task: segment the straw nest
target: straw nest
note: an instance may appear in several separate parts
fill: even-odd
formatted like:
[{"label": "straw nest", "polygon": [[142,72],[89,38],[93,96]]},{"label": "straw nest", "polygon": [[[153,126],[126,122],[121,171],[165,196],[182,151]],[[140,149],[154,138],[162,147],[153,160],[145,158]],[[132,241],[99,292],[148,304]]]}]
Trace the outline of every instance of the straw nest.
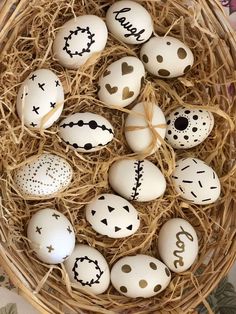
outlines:
[{"label": "straw nest", "polygon": [[[217,0],[196,0],[140,1],[152,15],[155,26],[155,32],[159,35],[169,34],[185,42],[194,52],[195,62],[192,70],[183,77],[169,80],[161,80],[148,75],[138,100],[155,99],[166,114],[180,105],[190,108],[206,108],[215,114],[215,127],[207,140],[195,148],[185,151],[174,151],[169,145],[164,145],[148,159],[158,164],[167,179],[168,187],[164,197],[148,203],[134,203],[141,215],[141,226],[138,232],[129,238],[121,239],[112,239],[96,234],[85,221],[84,206],[98,193],[111,192],[108,182],[107,174],[110,164],[119,158],[136,156],[129,149],[125,141],[123,131],[125,116],[132,106],[121,110],[109,109],[97,99],[97,80],[108,64],[125,55],[139,56],[140,46],[129,46],[117,41],[110,35],[106,48],[99,58],[77,71],[65,69],[53,59],[52,44],[57,28],[76,15],[94,14],[104,18],[106,10],[112,1],[89,0],[67,1],[62,0],[12,1],[2,1],[0,13],[0,45],[1,49],[0,62],[0,149],[1,153],[0,168],[0,194],[1,198],[0,217],[0,261],[13,281],[24,295],[43,313],[67,313],[67,309],[75,313],[133,313],[137,314],[158,313],[191,313],[202,300],[211,312],[205,298],[229,270],[235,258],[236,185],[235,170],[235,139],[234,124],[236,115],[235,96],[230,93],[227,86],[235,81],[235,55],[236,42],[233,34],[221,11]],[[163,223],[172,217],[182,217],[192,223],[198,232],[200,248],[198,260],[189,271],[179,275],[173,274],[171,284],[164,292],[150,299],[130,299],[118,294],[111,286],[105,295],[93,296],[72,288],[63,267],[45,265],[36,259],[29,247],[24,227],[34,212],[47,207],[55,208],[65,214],[71,221],[76,232],[78,243],[87,243],[95,247],[104,255],[111,265],[124,255],[143,253],[158,257],[157,244],[158,232]],[[65,106],[62,117],[66,117],[70,113],[89,111],[101,114],[111,122],[115,130],[115,140],[106,148],[98,152],[87,154],[80,154],[66,148],[58,137],[56,124],[48,130],[39,132],[30,130],[22,125],[16,113],[16,97],[20,84],[30,72],[39,68],[52,69],[60,78],[63,83],[66,94]],[[56,198],[39,201],[35,200],[24,200],[14,187],[13,172],[29,157],[44,151],[51,152],[63,157],[73,166],[74,172],[73,182],[68,189]],[[171,183],[170,176],[176,160],[184,156],[194,156],[205,161],[215,169],[220,179],[222,186],[221,198],[215,204],[204,206],[190,205],[176,196]]]}]

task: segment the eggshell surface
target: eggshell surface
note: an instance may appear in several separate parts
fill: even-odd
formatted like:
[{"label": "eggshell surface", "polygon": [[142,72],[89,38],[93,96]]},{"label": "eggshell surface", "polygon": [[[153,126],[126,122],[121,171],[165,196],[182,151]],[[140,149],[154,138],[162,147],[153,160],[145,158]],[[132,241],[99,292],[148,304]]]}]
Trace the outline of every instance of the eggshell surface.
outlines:
[{"label": "eggshell surface", "polygon": [[177,39],[173,37],[169,36],[163,37],[153,37],[147,42],[142,46],[140,54],[142,60],[147,71],[152,74],[159,77],[164,78],[172,78],[184,75],[186,73],[190,70],[193,64],[194,60],[193,53],[184,43]]},{"label": "eggshell surface", "polygon": [[27,236],[30,241],[29,244],[32,250],[36,252],[37,258],[43,262],[50,264],[57,264],[65,261],[69,257],[73,250],[75,245],[75,236],[73,228],[69,220],[60,212],[50,208],[46,208],[35,213],[31,218],[28,224],[27,232]]},{"label": "eggshell surface", "polygon": [[136,210],[131,203],[119,196],[112,194],[101,194],[94,199],[91,203],[86,206],[86,218],[87,220],[95,231],[103,235],[105,235],[111,238],[121,238],[129,236],[133,234],[138,230],[140,223],[137,211]]},{"label": "eggshell surface", "polygon": [[59,135],[65,143],[79,152],[87,153],[97,151],[101,149],[112,141],[114,134],[113,128],[109,121],[100,115],[88,112],[83,113],[77,113],[73,114],[61,121],[59,128]]},{"label": "eggshell surface", "polygon": [[212,130],[214,123],[214,117],[212,113],[206,110],[200,109],[190,109],[179,107],[171,112],[169,116],[166,117],[167,123],[167,127],[166,138],[173,148],[180,149],[186,149],[194,147],[198,145],[204,141],[208,136]]},{"label": "eggshell surface", "polygon": [[167,287],[170,282],[171,278],[171,274],[167,266],[157,259],[153,257],[147,255],[139,254],[139,255],[123,257],[114,264],[111,271],[111,280],[112,284],[117,291],[126,296],[131,298],[135,298],[139,297],[148,298],[153,296],[163,291]]},{"label": "eggshell surface", "polygon": [[39,198],[56,196],[56,194],[63,191],[70,183],[73,175],[73,171],[69,163],[65,160],[59,156],[48,153],[44,153],[16,170],[14,177],[14,181],[17,187],[18,187],[22,194],[26,196]]},{"label": "eggshell surface", "polygon": [[105,259],[101,253],[93,247],[86,245],[79,245],[77,244],[73,252],[68,259],[64,263],[66,270],[70,278],[71,282],[75,283],[79,288],[83,288],[90,292],[96,294],[100,294],[107,290],[110,282],[110,272],[109,267]]},{"label": "eggshell surface", "polygon": [[204,205],[210,204],[215,202],[219,198],[221,190],[221,187],[219,179],[215,171],[204,162],[202,160],[195,158],[187,158],[183,159],[180,159],[176,164],[175,170],[172,174],[172,179],[176,192],[185,199],[195,204]]},{"label": "eggshell surface", "polygon": [[[125,123],[125,134],[126,140],[129,146],[133,152],[140,153],[147,151],[151,154],[155,152],[161,145],[161,139],[165,139],[166,129],[166,122],[164,114],[160,108],[156,104],[150,103],[145,103],[141,102],[136,105],[132,108],[131,112],[128,116]],[[151,131],[150,125],[153,127]]]},{"label": "eggshell surface", "polygon": [[124,160],[119,160],[112,164],[109,170],[109,180],[110,184],[114,191],[115,191],[123,197],[129,200],[135,200],[141,202],[154,200],[164,194],[166,187],[166,182],[164,177],[158,167],[151,162],[147,160],[127,159],[122,159]]},{"label": "eggshell surface", "polygon": [[108,33],[106,26],[104,22],[100,17],[93,15],[84,15],[72,19],[65,23],[60,29],[56,35],[53,46],[53,50],[55,58],[65,67],[71,69],[77,69],[84,64],[91,57],[96,53],[100,53],[105,47],[107,40]]},{"label": "eggshell surface", "polygon": [[46,129],[50,127],[60,116],[62,112],[64,104],[64,93],[62,85],[58,77],[51,70],[45,69],[40,69],[31,73],[21,85],[17,97],[17,112],[19,117],[23,122],[26,126],[37,129]]},{"label": "eggshell surface", "polygon": [[138,58],[130,56],[126,56],[110,64],[106,69],[100,78],[98,84],[99,88],[98,95],[99,99],[107,105],[110,106],[123,107],[127,106],[133,102],[138,96],[140,92],[141,86],[145,76],[145,72],[144,67],[142,63]]},{"label": "eggshell surface", "polygon": [[197,235],[194,229],[191,224],[187,221],[183,219],[179,218],[173,218],[166,222],[162,227],[159,233],[158,238],[158,248],[161,258],[166,265],[174,272],[179,273],[185,271],[190,268],[196,259],[198,252],[198,240]]},{"label": "eggshell surface", "polygon": [[151,16],[148,12],[143,6],[138,3],[134,1],[128,1],[117,1],[111,5],[107,12],[106,17],[106,21],[109,31],[115,35],[115,37],[128,44],[141,44],[148,40],[151,35],[153,31],[153,24]]}]

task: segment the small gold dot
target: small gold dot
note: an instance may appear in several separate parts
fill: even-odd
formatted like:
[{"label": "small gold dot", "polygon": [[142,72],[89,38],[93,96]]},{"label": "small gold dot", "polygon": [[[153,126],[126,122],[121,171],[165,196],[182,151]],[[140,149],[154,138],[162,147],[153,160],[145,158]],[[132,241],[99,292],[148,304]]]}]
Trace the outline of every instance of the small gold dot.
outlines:
[{"label": "small gold dot", "polygon": [[144,54],[142,57],[142,59],[144,63],[148,63],[149,60],[147,55]]},{"label": "small gold dot", "polygon": [[154,292],[157,292],[161,290],[161,288],[162,288],[160,284],[156,285],[154,288]]},{"label": "small gold dot", "polygon": [[126,264],[121,267],[123,268],[121,268],[124,273],[128,273],[131,272],[132,269],[131,268],[129,265]]},{"label": "small gold dot", "polygon": [[121,286],[120,289],[121,292],[126,293],[127,293],[128,290],[127,289],[125,286]]},{"label": "small gold dot", "polygon": [[157,268],[156,264],[152,262],[149,263],[150,268],[152,268],[154,270],[158,269]]},{"label": "small gold dot", "polygon": [[160,55],[159,54],[156,58],[159,63],[162,63],[163,61],[163,57]]},{"label": "small gold dot", "polygon": [[190,70],[191,66],[192,65],[188,65],[184,70],[184,73],[188,72]]},{"label": "small gold dot", "polygon": [[139,281],[139,285],[141,288],[145,288],[148,284],[146,280],[141,280]]},{"label": "small gold dot", "polygon": [[170,277],[170,275],[171,275],[169,270],[166,266],[165,271],[167,276]]},{"label": "small gold dot", "polygon": [[159,75],[164,76],[169,76],[170,74],[170,72],[168,70],[164,69],[160,69],[158,72]]},{"label": "small gold dot", "polygon": [[187,53],[185,49],[183,48],[179,48],[177,52],[178,57],[181,59],[185,59],[187,55]]}]

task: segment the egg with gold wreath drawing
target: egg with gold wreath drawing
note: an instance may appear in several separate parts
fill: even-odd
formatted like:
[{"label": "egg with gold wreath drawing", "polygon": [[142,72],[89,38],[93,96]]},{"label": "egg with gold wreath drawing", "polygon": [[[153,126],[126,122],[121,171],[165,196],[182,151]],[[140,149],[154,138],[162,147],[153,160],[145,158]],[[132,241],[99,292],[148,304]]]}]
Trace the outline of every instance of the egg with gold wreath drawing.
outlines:
[{"label": "egg with gold wreath drawing", "polygon": [[[182,98],[168,109],[162,102],[173,102],[167,91],[163,97],[159,97],[158,90],[151,89],[153,80],[158,81],[164,90],[169,83],[175,93],[175,84],[182,84],[191,94],[191,85],[187,75],[198,66],[199,61],[194,55],[194,47],[188,47],[182,36],[159,34],[146,5],[133,1],[122,0],[114,3],[108,7],[106,17],[91,14],[71,17],[55,31],[51,53],[55,71],[42,66],[24,74],[15,103],[21,129],[39,141],[40,148],[25,158],[19,156],[18,163],[11,167],[11,188],[30,209],[30,219],[26,222],[28,231],[24,234],[28,253],[34,263],[59,268],[62,276],[73,289],[95,295],[107,293],[121,295],[131,298],[151,298],[169,288],[178,277],[191,273],[198,258],[202,237],[191,218],[199,206],[206,210],[222,198],[220,174],[211,165],[211,158],[203,160],[201,152],[214,135],[216,123],[219,119],[213,106],[206,105]],[[76,82],[76,77],[80,75],[80,71],[86,73],[86,83],[94,86],[97,105],[89,105],[94,101],[91,94],[86,94],[82,81]],[[111,37],[118,46],[130,47],[124,53],[116,54],[116,48],[105,48]],[[105,65],[97,73],[96,78],[92,78],[90,70],[104,55]],[[73,81],[69,87],[61,71],[72,73]],[[119,247],[125,246],[128,253],[120,254]],[[145,248],[139,241],[140,234],[144,235]],[[170,212],[174,201],[180,209]],[[76,88],[76,95],[71,96],[71,88]],[[162,215],[162,225],[157,223]],[[81,193],[86,196],[80,200]],[[30,147],[30,142],[24,145]]]}]

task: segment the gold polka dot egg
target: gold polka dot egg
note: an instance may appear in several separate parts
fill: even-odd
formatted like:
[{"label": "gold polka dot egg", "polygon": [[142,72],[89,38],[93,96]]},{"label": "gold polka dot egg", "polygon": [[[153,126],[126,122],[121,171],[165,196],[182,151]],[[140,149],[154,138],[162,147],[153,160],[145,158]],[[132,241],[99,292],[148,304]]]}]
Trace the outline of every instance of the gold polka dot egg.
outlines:
[{"label": "gold polka dot egg", "polygon": [[194,60],[193,54],[191,50],[182,42],[176,38],[169,36],[162,37],[154,36],[147,42],[142,46],[140,54],[142,60],[145,67],[148,72],[156,76],[163,78],[173,78],[181,76],[188,72],[191,68],[193,64]]}]

